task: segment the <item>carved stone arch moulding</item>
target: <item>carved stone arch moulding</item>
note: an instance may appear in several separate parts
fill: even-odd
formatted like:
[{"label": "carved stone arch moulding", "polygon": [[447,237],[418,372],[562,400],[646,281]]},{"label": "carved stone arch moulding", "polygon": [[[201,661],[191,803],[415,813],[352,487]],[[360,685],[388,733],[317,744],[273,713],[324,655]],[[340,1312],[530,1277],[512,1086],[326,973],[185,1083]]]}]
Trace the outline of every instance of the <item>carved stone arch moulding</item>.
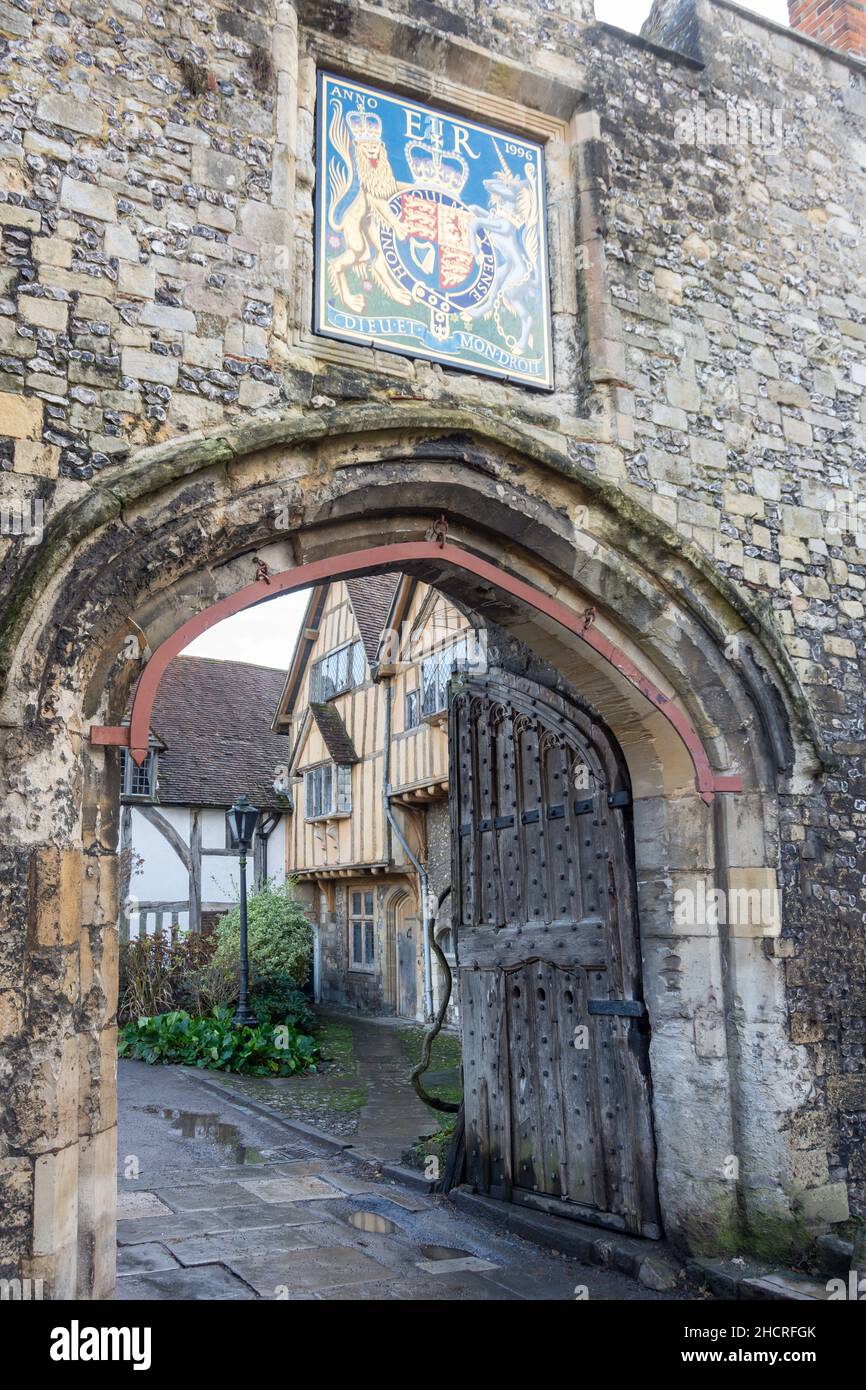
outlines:
[{"label": "carved stone arch moulding", "polygon": [[355,552],[305,564],[284,573],[255,581],[186,622],[154,652],[138,683],[129,726],[93,726],[90,739],[94,744],[126,746],[138,764],[146,757],[152,711],[158,685],[170,662],[196,637],[216,623],[261,600],[265,582],[268,596],[307,587],[328,576],[348,575],[374,569],[395,568],[408,563],[434,559],[465,569],[500,588],[570,631],[611,665],[667,719],[686,749],[693,765],[696,789],[708,805],[718,792],[743,790],[741,777],[712,769],[704,745],[687,714],[667,696],[624,653],[581,614],[537,588],[451,542],[410,542]]},{"label": "carved stone arch moulding", "polygon": [[[753,670],[720,659],[720,682],[739,681],[756,708],[768,705],[766,690],[772,688],[776,720],[788,721],[813,768],[827,762],[815,722],[778,634],[729,581],[714,571],[708,558],[615,488],[561,456],[544,431],[529,431],[485,413],[412,404],[397,409],[385,406],[300,411],[200,440],[168,441],[104,472],[88,503],[72,502],[53,517],[38,552],[31,556],[21,588],[8,596],[0,613],[0,681],[6,683],[23,651],[38,652],[46,671],[61,658],[50,648],[50,633],[61,631],[72,590],[62,582],[73,552],[82,558],[88,545],[99,560],[100,537],[123,525],[127,507],[138,513],[168,487],[192,485],[197,473],[225,469],[237,480],[241,467],[279,446],[317,450],[322,443],[340,460],[368,436],[374,456],[380,456],[388,431],[399,437],[401,450],[411,449],[416,435],[436,442],[436,453],[457,451],[453,461],[471,469],[459,441],[471,440],[500,458],[518,462],[583,489],[611,525],[604,546],[633,568],[648,545],[674,561],[658,588],[659,601],[681,609],[686,620],[711,637],[719,652],[733,627],[755,634]],[[309,546],[316,558],[243,587],[185,623],[156,650],[141,679],[131,741],[134,756],[141,757],[144,703],[166,665],[199,631],[263,598],[341,575],[428,561],[481,578],[576,636],[657,710],[689,753],[699,793],[710,801],[716,791],[735,788],[725,781],[724,753],[714,753],[721,766],[711,768],[695,721],[679,707],[691,701],[699,712],[699,697],[665,673],[669,694],[660,689],[661,666],[649,678],[632,639],[628,652],[602,629],[594,609],[575,597],[572,606],[445,536],[425,542],[415,541],[322,557],[322,547]],[[49,627],[36,627],[46,598],[55,603]],[[538,571],[539,546],[533,542],[526,552]],[[316,529],[332,515],[327,509],[315,514]],[[126,742],[126,735],[103,735],[102,741]],[[106,601],[110,592],[104,563],[101,570]],[[347,510],[330,518],[336,525]],[[301,523],[306,534],[312,522]]]}]

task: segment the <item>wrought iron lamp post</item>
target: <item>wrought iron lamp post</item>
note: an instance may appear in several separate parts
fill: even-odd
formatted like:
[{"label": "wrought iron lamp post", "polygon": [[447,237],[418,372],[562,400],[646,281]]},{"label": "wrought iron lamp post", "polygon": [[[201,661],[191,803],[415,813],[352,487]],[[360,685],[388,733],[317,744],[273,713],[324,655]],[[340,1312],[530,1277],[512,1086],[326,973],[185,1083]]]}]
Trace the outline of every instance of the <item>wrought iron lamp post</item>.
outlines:
[{"label": "wrought iron lamp post", "polygon": [[240,986],[238,1006],[234,1018],[235,1026],[256,1026],[258,1021],[249,1004],[249,975],[247,915],[246,856],[252,842],[259,813],[245,794],[239,797],[228,812],[228,820],[232,836],[239,848],[240,890]]}]

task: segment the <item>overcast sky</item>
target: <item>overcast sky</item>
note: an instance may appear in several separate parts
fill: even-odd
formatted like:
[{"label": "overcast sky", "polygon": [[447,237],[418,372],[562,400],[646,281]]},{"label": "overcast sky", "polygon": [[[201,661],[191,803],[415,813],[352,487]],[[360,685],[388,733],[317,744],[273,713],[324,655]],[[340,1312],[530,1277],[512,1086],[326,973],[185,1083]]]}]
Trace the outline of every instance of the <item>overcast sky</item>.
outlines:
[{"label": "overcast sky", "polygon": [[296,638],[306,605],[308,589],[281,596],[240,613],[216,625],[185,648],[184,655],[234,660],[286,670],[290,662]]},{"label": "overcast sky", "polygon": [[[266,604],[239,614],[217,625],[197,639],[186,650],[186,654],[235,660],[286,669],[290,661],[306,602],[306,591],[277,597]],[[639,30],[651,7],[651,0],[595,0],[596,17],[635,33]],[[753,0],[750,5],[744,7],[782,24],[788,24],[787,0]]]}]

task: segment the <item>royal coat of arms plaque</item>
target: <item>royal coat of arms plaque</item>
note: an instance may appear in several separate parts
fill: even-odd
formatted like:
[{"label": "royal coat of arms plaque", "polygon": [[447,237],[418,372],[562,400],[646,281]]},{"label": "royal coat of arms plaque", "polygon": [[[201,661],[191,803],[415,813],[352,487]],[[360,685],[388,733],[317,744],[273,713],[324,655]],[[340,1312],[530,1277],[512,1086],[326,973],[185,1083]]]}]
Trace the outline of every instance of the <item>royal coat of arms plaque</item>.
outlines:
[{"label": "royal coat of arms plaque", "polygon": [[318,91],[315,329],[317,333],[546,389],[553,387],[543,149],[539,144],[351,81],[320,72]]}]

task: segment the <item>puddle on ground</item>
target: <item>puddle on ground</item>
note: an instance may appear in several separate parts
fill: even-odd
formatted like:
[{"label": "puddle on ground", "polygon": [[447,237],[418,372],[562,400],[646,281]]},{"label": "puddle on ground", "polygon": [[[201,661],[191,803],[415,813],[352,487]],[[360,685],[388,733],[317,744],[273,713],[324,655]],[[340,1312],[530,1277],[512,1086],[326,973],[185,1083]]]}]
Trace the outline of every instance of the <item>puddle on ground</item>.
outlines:
[{"label": "puddle on ground", "polygon": [[218,1148],[236,1164],[252,1166],[267,1163],[266,1157],[260,1150],[246,1145],[240,1140],[238,1127],[221,1121],[218,1114],[188,1112],[156,1105],[139,1107],[148,1113],[159,1115],[170,1122],[172,1129],[178,1132],[182,1138],[199,1140]]},{"label": "puddle on ground", "polygon": [[389,1234],[397,1231],[398,1227],[388,1219],[374,1212],[365,1210],[357,1210],[348,1217],[348,1222],[357,1229],[367,1232],[381,1234]]},{"label": "puddle on ground", "polygon": [[469,1257],[472,1253],[465,1250],[434,1245],[424,1245],[419,1248],[424,1259],[431,1260],[447,1260],[459,1258]]}]

